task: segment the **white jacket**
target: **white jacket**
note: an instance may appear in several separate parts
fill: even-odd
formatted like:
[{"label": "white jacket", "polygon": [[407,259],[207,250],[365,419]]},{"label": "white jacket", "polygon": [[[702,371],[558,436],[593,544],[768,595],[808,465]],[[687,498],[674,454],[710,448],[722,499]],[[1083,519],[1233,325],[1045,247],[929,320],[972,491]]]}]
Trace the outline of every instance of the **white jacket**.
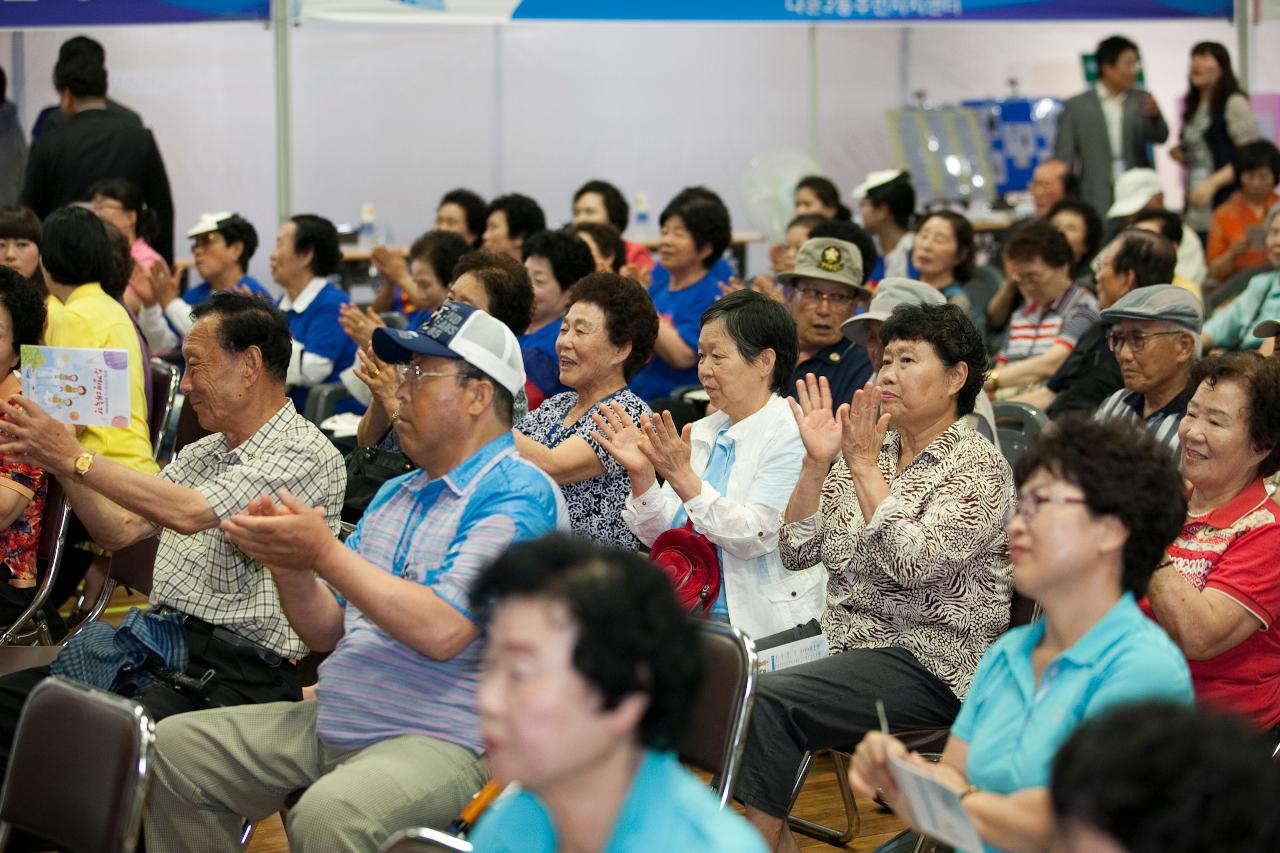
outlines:
[{"label": "white jacket", "polygon": [[[761,638],[819,617],[825,604],[826,571],[820,566],[793,573],[783,568],[777,547],[783,512],[796,483],[805,451],[787,400],[774,394],[759,411],[730,427],[725,435],[734,441],[735,455],[724,496],[704,481],[701,492],[684,505],[696,531],[722,550],[722,571],[730,622],[753,638]],[[625,524],[647,545],[670,527],[682,502],[668,483],[659,488],[655,485],[638,497],[629,497],[622,515]],[[691,465],[694,471],[704,470],[718,433],[729,417],[719,411],[694,423],[691,435]]]}]

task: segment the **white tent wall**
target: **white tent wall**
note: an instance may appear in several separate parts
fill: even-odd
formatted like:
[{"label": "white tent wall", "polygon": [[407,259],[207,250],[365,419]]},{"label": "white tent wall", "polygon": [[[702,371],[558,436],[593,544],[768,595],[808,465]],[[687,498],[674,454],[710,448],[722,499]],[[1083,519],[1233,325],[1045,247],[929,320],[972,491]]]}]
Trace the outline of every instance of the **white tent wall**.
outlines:
[{"label": "white tent wall", "polygon": [[[22,96],[24,125],[28,130],[40,110],[58,100],[50,79],[60,43],[77,31],[101,40],[107,53],[110,94],[139,112],[154,132],[166,163],[176,210],[177,256],[188,255],[182,236],[202,211],[236,209],[257,225],[262,246],[252,262],[252,273],[269,282],[267,256],[273,243],[276,222],[272,36],[262,25],[237,23],[194,26],[125,27],[27,31],[23,35],[25,86]],[[0,39],[0,65],[11,68],[11,43],[7,35]]]},{"label": "white tent wall", "polygon": [[[1016,76],[1022,93],[1068,96],[1081,88],[1078,56],[1113,32],[1125,32],[1142,46],[1149,84],[1177,133],[1176,101],[1184,89],[1187,50],[1197,40],[1218,39],[1235,51],[1235,31],[1223,20],[1028,24],[866,25],[822,26],[813,31],[816,122],[811,121],[809,29],[805,26],[570,22],[404,27],[309,22],[291,31],[294,207],[352,222],[365,201],[376,204],[378,228],[404,244],[430,225],[437,196],[453,186],[468,185],[487,196],[515,189],[540,199],[552,224],[567,220],[572,190],[587,177],[606,177],[629,193],[647,192],[655,215],[674,191],[691,182],[702,182],[724,194],[739,228],[750,228],[742,202],[742,172],[752,156],[783,145],[808,150],[815,127],[818,159],[841,187],[851,187],[869,170],[893,164],[882,115],[921,88],[936,103],[1007,93],[1006,79]],[[237,208],[258,224],[263,245],[251,271],[265,280],[276,215],[272,34],[258,24],[85,29],[107,47],[112,94],[139,111],[156,131],[173,183],[179,233],[203,210]],[[24,33],[24,123],[54,98],[48,78],[65,30]],[[1280,92],[1280,54],[1254,50],[1251,89]],[[1280,44],[1280,21],[1256,29],[1254,45]],[[1172,203],[1180,197],[1177,171],[1166,159],[1161,162]],[[12,68],[11,39],[0,37],[0,64]],[[766,255],[758,246],[750,265],[761,270]]]}]

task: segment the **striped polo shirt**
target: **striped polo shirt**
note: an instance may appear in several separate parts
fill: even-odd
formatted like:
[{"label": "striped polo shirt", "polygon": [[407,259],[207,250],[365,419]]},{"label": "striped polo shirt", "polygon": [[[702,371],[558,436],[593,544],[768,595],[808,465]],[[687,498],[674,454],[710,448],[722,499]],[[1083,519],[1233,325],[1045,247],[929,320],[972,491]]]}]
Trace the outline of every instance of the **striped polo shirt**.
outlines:
[{"label": "striped polo shirt", "polygon": [[[511,432],[494,439],[443,477],[432,479],[422,470],[389,481],[381,488],[346,544],[375,566],[411,582],[422,584],[469,619],[476,620],[469,608],[469,590],[482,569],[513,543],[570,528],[564,500],[552,479],[516,454]],[[475,697],[484,642],[482,635],[449,660],[432,660],[393,638],[353,606],[346,604],[343,637],[319,670],[317,731],[324,744],[343,749],[361,748],[400,735],[417,734],[455,743],[479,753],[482,747]]]},{"label": "striped polo shirt", "polygon": [[996,357],[1000,364],[1015,362],[1043,354],[1055,344],[1062,344],[1072,350],[1083,334],[1100,319],[1095,296],[1078,283],[1073,283],[1062,295],[1048,305],[1025,303],[1016,310],[1010,321],[1008,341]]},{"label": "striped polo shirt", "polygon": [[1094,415],[1094,419],[1101,421],[1112,419],[1120,419],[1144,422],[1147,428],[1157,440],[1169,447],[1177,461],[1181,463],[1181,450],[1179,432],[1179,425],[1185,413],[1190,394],[1184,391],[1159,410],[1144,418],[1144,398],[1142,394],[1121,388],[1101,403]]}]

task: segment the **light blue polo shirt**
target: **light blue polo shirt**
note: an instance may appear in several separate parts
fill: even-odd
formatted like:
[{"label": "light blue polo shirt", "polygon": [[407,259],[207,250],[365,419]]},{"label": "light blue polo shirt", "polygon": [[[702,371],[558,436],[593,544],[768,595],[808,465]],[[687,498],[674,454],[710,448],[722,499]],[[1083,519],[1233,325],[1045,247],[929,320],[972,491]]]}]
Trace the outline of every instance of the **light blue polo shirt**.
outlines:
[{"label": "light blue polo shirt", "polygon": [[[1002,794],[1049,785],[1052,758],[1060,746],[1082,722],[1115,705],[1157,699],[1189,704],[1195,699],[1185,658],[1163,629],[1144,616],[1131,593],[1127,593],[1078,641],[1051,662],[1036,685],[1032,667],[1032,653],[1045,632],[1045,621],[1009,630],[981,659],[966,699],[951,730],[952,734],[969,745],[966,774],[970,783],[985,791]],[[999,850],[987,844],[986,851]]]},{"label": "light blue polo shirt", "polygon": [[[766,853],[762,838],[731,806],[721,810],[712,790],[683,767],[673,754],[650,750],[643,760],[602,853],[640,853],[650,851],[679,851],[683,853]],[[558,848],[558,839],[549,814],[536,795],[525,789],[499,800],[484,814],[468,838],[477,853],[554,853]]]},{"label": "light blue polo shirt", "polygon": [[[560,490],[548,476],[517,454],[509,431],[488,442],[446,475],[433,479],[421,469],[389,481],[380,488],[346,545],[372,564],[403,579],[432,588],[436,596],[473,622],[477,619],[470,609],[470,591],[481,570],[515,543],[569,528],[568,514]],[[479,636],[452,658],[437,661],[397,641],[353,605],[344,604],[344,633],[332,654],[321,664],[316,691],[318,704],[317,733],[326,746],[352,750],[398,736],[416,734],[451,742],[480,753],[482,741],[475,697],[485,640]]]}]

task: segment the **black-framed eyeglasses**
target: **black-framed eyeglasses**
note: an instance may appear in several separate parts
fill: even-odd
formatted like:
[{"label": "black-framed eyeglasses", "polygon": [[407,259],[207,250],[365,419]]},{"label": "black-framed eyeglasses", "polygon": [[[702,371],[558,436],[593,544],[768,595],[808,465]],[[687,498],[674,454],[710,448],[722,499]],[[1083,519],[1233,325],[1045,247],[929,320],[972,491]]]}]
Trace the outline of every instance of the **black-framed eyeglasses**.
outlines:
[{"label": "black-framed eyeglasses", "polygon": [[825,299],[831,307],[838,310],[850,309],[857,301],[857,295],[846,293],[830,293],[811,286],[799,286],[792,289],[802,302],[817,303]]},{"label": "black-framed eyeglasses", "polygon": [[1006,528],[1015,517],[1021,516],[1025,521],[1030,522],[1038,513],[1041,507],[1047,503],[1057,505],[1087,505],[1087,501],[1083,496],[1060,495],[1042,495],[1034,493],[1029,493],[1020,497],[1016,505],[1010,506],[1006,513],[1004,521]]},{"label": "black-framed eyeglasses", "polygon": [[1118,352],[1122,345],[1128,346],[1133,353],[1142,352],[1151,338],[1162,336],[1186,334],[1186,332],[1180,331],[1148,332],[1131,331],[1125,332],[1113,329],[1107,333],[1106,340],[1109,347],[1113,352]]}]

